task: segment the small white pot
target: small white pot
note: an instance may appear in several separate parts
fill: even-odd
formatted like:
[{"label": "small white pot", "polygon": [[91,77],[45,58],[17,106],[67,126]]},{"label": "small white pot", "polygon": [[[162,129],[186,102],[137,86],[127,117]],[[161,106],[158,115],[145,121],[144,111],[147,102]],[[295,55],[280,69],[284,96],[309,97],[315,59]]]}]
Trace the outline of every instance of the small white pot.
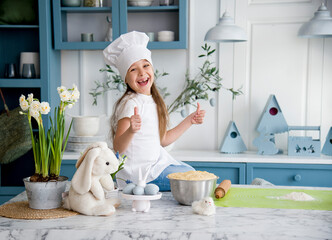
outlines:
[{"label": "small white pot", "polygon": [[98,116],[75,116],[77,117],[73,117],[73,128],[76,135],[77,136],[94,136],[98,134],[99,130],[100,121],[100,117]]}]

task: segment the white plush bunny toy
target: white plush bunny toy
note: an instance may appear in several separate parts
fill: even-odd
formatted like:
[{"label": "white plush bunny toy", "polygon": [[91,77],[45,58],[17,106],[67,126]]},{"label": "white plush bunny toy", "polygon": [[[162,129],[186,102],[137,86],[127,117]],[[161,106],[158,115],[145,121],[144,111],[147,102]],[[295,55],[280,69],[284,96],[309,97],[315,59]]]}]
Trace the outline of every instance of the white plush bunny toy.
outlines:
[{"label": "white plush bunny toy", "polygon": [[104,189],[109,191],[114,189],[114,184],[110,174],[118,170],[119,162],[115,155],[108,147],[106,142],[97,142],[92,144],[86,149],[81,157],[77,160],[76,167],[77,169],[72,179],[68,196],[64,199],[64,208],[71,210],[73,210],[86,215],[112,215],[116,210],[114,209],[120,205],[119,199],[106,199],[105,196]]}]

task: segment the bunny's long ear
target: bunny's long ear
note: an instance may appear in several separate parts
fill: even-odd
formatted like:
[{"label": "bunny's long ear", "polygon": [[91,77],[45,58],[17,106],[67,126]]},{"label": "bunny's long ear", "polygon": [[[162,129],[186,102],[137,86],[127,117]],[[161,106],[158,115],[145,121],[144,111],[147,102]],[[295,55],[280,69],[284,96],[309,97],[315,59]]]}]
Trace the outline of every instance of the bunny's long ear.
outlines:
[{"label": "bunny's long ear", "polygon": [[92,170],[94,162],[96,158],[100,154],[101,150],[100,148],[90,148],[81,158],[84,156],[84,160],[78,159],[81,160],[77,170],[76,171],[72,179],[72,186],[75,191],[80,194],[83,194],[89,191],[91,187],[91,182]]},{"label": "bunny's long ear", "polygon": [[105,142],[96,142],[90,145],[86,148],[81,156],[77,161],[75,166],[77,167],[75,168],[79,168],[80,165],[84,159],[86,155],[91,149],[99,147],[102,148],[107,148],[107,143]]}]

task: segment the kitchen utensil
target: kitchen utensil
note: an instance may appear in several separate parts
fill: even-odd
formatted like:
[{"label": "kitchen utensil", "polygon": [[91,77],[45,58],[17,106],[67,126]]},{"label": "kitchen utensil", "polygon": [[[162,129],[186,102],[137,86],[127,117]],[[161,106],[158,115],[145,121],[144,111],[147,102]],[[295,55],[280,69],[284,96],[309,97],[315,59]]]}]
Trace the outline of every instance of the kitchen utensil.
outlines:
[{"label": "kitchen utensil", "polygon": [[20,76],[23,76],[22,72],[23,70],[23,64],[34,64],[36,78],[40,76],[40,66],[39,53],[37,52],[21,52],[20,57]]},{"label": "kitchen utensil", "polygon": [[13,78],[17,77],[16,65],[13,63],[8,63],[10,64],[5,64],[5,68],[4,75],[5,78]]},{"label": "kitchen utensil", "polygon": [[214,193],[216,198],[218,199],[224,197],[230,188],[231,186],[231,181],[229,180],[223,180],[218,186],[215,190]]},{"label": "kitchen utensil", "polygon": [[159,31],[158,34],[158,41],[174,41],[174,32],[172,31]]},{"label": "kitchen utensil", "polygon": [[93,39],[93,33],[81,33],[81,41],[84,42],[91,42],[95,41]]},{"label": "kitchen utensil", "polygon": [[98,0],[84,0],[84,7],[100,7],[100,1]]},{"label": "kitchen utensil", "polygon": [[[332,191],[326,190],[313,190],[303,187],[299,186],[297,187],[293,186],[289,189],[275,186],[273,187],[263,187],[258,186],[254,188],[252,187],[239,187],[233,186],[229,191],[225,197],[215,200],[215,205],[221,207],[229,207],[260,208],[288,209],[299,209],[322,210],[327,210],[332,211]],[[299,192],[305,193],[309,195],[316,200],[310,201],[299,201],[287,199],[283,198],[283,197],[293,192]]]},{"label": "kitchen utensil", "polygon": [[36,77],[35,68],[34,64],[23,64],[22,77],[25,78],[34,78]]},{"label": "kitchen utensil", "polygon": [[153,2],[153,0],[128,0],[128,6],[151,6]]},{"label": "kitchen utensil", "polygon": [[150,43],[152,41],[154,41],[154,32],[148,32],[146,33],[149,38]]},{"label": "kitchen utensil", "polygon": [[213,179],[205,180],[183,180],[173,179],[169,178],[170,182],[171,190],[173,197],[181,204],[186,205],[190,205],[195,201],[201,200],[205,197],[213,197],[215,188],[216,188],[216,184],[217,178]]},{"label": "kitchen utensil", "polygon": [[108,23],[108,29],[106,34],[105,41],[112,41],[113,37],[112,23],[108,15],[106,18],[106,19]]},{"label": "kitchen utensil", "polygon": [[159,5],[162,6],[166,6],[173,5],[174,4],[174,0],[159,0]]},{"label": "kitchen utensil", "polygon": [[95,136],[99,131],[100,117],[98,116],[76,116],[74,117],[73,118],[73,127],[74,131],[77,136]]},{"label": "kitchen utensil", "polygon": [[80,7],[81,5],[81,0],[61,0],[61,5],[65,7]]}]

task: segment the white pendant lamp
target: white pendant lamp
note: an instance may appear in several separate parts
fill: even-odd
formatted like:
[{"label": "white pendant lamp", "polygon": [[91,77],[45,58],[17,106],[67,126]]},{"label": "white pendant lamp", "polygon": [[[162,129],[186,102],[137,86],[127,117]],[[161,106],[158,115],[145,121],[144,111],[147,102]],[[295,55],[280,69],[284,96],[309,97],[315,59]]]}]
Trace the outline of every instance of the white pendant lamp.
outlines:
[{"label": "white pendant lamp", "polygon": [[216,42],[242,42],[247,40],[246,33],[243,29],[239,27],[234,24],[234,19],[229,15],[227,11],[223,14],[222,18],[219,19],[219,23],[208,31],[205,36],[205,41]]},{"label": "white pendant lamp", "polygon": [[323,1],[321,5],[315,13],[313,18],[308,22],[303,24],[299,30],[298,35],[299,37],[308,38],[331,38],[332,36],[332,19],[329,11],[325,5]]}]

